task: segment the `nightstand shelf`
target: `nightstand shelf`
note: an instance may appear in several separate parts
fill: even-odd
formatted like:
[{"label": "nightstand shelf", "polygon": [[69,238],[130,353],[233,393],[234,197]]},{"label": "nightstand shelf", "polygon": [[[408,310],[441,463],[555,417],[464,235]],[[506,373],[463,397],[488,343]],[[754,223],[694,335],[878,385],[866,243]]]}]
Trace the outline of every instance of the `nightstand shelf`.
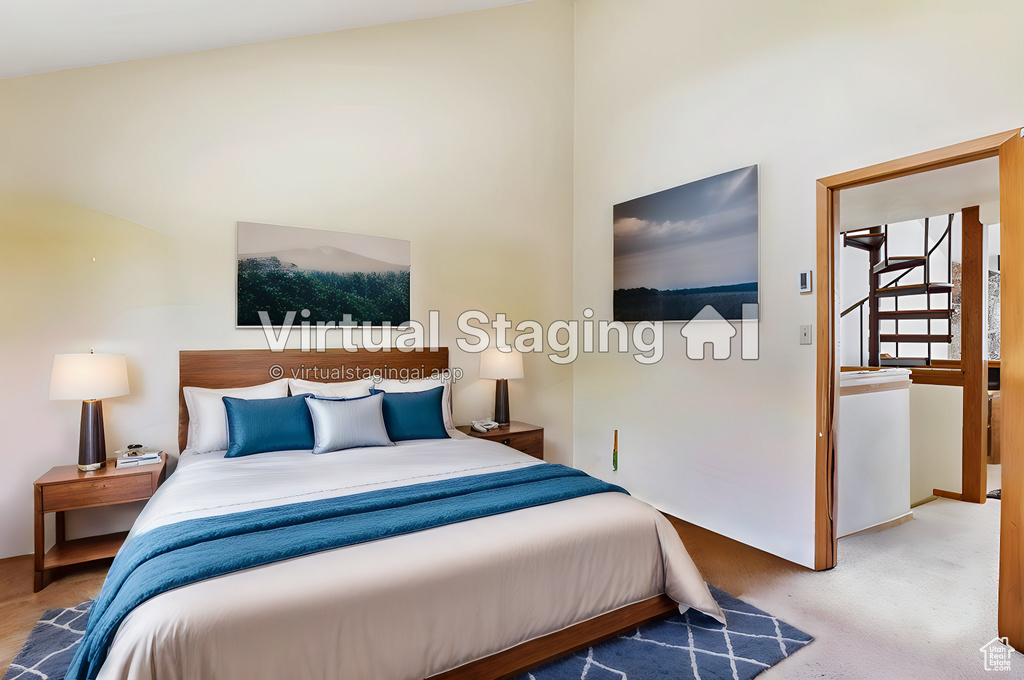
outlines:
[{"label": "nightstand shelf", "polygon": [[458,430],[473,437],[498,442],[527,454],[543,460],[544,456],[544,428],[520,421],[513,421],[508,425],[500,426],[485,433],[474,431],[471,426],[458,426]]},{"label": "nightstand shelf", "polygon": [[55,545],[44,555],[43,564],[44,570],[83,563],[115,556],[129,532],[119,532],[104,535],[64,541]]},{"label": "nightstand shelf", "polygon": [[[34,591],[38,592],[49,583],[53,569],[114,557],[127,536],[127,531],[70,540],[65,539],[65,511],[101,507],[146,500],[152,496],[164,475],[167,459],[166,454],[162,454],[161,463],[119,469],[115,467],[116,459],[109,458],[105,467],[94,471],[82,472],[74,465],[54,467],[34,483],[35,508],[34,519],[35,543],[35,566]],[[44,552],[45,540],[44,516],[55,512],[56,542],[50,550]]]}]

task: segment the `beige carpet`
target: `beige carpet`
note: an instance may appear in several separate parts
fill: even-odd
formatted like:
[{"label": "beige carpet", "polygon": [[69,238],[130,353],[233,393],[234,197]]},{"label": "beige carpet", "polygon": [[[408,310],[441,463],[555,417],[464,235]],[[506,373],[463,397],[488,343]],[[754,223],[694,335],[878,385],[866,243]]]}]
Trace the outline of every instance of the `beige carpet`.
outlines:
[{"label": "beige carpet", "polygon": [[[817,678],[905,678],[940,679],[998,677],[1024,677],[1024,655],[1012,654],[1010,672],[986,673],[980,648],[996,636],[999,513],[1000,501],[990,499],[983,506],[939,499],[914,508],[914,520],[884,531],[858,534],[839,540],[837,568],[823,573],[788,571],[776,574],[771,583],[750,583],[748,592],[738,593],[744,599],[818,638],[811,645],[760,676],[767,680]],[[998,488],[998,466],[991,466],[989,489]]]}]

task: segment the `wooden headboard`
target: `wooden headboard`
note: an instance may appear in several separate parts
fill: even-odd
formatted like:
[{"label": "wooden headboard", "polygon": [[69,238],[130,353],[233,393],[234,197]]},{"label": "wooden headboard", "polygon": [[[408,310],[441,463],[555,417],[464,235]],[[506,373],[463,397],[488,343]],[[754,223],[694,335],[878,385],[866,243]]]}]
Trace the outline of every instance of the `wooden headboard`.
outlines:
[{"label": "wooden headboard", "polygon": [[429,350],[385,351],[330,349],[323,352],[248,350],[181,351],[179,355],[179,419],[178,438],[179,450],[185,450],[188,430],[188,413],[184,399],[183,387],[224,388],[247,387],[289,377],[321,382],[345,382],[373,376],[395,379],[414,379],[425,378],[449,368],[449,353],[447,347]]}]

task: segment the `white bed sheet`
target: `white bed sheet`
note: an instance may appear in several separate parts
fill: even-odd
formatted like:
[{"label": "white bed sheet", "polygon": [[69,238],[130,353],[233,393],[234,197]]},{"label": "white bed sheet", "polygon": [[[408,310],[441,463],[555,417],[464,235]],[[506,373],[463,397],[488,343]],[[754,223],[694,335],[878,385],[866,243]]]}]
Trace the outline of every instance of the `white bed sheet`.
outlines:
[{"label": "white bed sheet", "polygon": [[[139,606],[121,625],[99,677],[104,680],[191,680],[202,678],[250,680],[265,678],[418,680],[663,592],[687,607],[722,616],[671,524],[654,508],[621,493],[603,493],[318,553],[203,581],[162,594]],[[352,450],[315,456],[306,451],[269,453],[228,460],[217,454],[182,454],[177,470],[150,500],[132,531],[134,535],[180,520],[540,464],[536,459],[499,444],[473,438],[405,442],[393,447]]]}]

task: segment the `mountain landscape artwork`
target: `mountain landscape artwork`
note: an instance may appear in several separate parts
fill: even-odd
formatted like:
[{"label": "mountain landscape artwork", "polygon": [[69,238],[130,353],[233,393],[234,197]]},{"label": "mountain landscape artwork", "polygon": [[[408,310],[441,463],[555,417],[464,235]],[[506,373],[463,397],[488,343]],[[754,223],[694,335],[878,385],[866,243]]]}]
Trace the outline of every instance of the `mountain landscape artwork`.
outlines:
[{"label": "mountain landscape artwork", "polygon": [[411,244],[405,240],[316,229],[239,222],[237,241],[237,327],[261,327],[260,312],[266,312],[273,326],[281,326],[289,311],[296,312],[294,323],[308,321],[314,328],[318,322],[326,322],[400,326],[410,321],[410,298]]},{"label": "mountain landscape artwork", "polygon": [[708,304],[727,320],[742,320],[742,304],[758,303],[759,245],[758,166],[752,165],[615,205],[613,211],[614,257],[614,320],[619,321],[689,321]]}]

